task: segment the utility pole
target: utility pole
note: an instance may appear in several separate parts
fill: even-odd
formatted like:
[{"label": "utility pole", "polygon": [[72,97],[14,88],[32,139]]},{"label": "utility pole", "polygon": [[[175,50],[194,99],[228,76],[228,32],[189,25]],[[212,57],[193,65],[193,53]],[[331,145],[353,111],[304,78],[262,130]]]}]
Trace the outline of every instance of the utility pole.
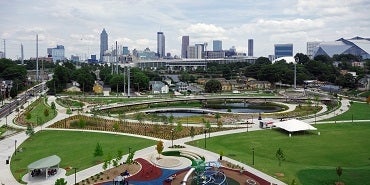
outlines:
[{"label": "utility pole", "polygon": [[127,71],[128,85],[127,89],[128,93],[128,99],[130,96],[130,66],[128,66]]},{"label": "utility pole", "polygon": [[38,83],[39,79],[39,73],[38,58],[38,33],[36,36],[36,80]]},{"label": "utility pole", "polygon": [[6,43],[5,39],[3,39],[4,49],[4,58],[6,58]]},{"label": "utility pole", "polygon": [[24,65],[24,55],[23,44],[21,44],[21,64]]},{"label": "utility pole", "polygon": [[116,74],[118,74],[118,51],[117,40],[116,42],[116,54],[115,52],[116,56]]}]

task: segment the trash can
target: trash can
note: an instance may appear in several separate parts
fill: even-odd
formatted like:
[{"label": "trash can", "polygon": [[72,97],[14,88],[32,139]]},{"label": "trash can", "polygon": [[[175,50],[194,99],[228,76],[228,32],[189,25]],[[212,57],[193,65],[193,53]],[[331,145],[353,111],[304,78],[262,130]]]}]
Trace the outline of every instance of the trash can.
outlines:
[{"label": "trash can", "polygon": [[259,127],[262,128],[263,128],[264,123],[262,122],[260,122]]},{"label": "trash can", "polygon": [[9,164],[9,159],[6,159],[6,164]]}]

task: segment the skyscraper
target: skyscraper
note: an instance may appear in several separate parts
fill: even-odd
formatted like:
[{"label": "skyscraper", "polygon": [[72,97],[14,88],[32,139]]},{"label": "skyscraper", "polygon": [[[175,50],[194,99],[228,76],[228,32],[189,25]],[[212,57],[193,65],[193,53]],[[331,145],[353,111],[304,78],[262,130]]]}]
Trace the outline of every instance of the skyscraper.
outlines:
[{"label": "skyscraper", "polygon": [[288,56],[293,56],[293,44],[276,44],[274,45],[275,49],[275,58],[278,58]]},{"label": "skyscraper", "polygon": [[220,40],[213,40],[213,51],[222,51],[222,41]]},{"label": "skyscraper", "polygon": [[163,33],[164,32],[157,32],[157,53],[159,58],[163,58],[165,55],[165,37]]},{"label": "skyscraper", "polygon": [[248,56],[253,56],[253,39],[248,39]]},{"label": "skyscraper", "polygon": [[103,59],[104,52],[108,50],[108,34],[107,34],[105,29],[103,29],[102,33],[100,35],[100,58],[99,60],[100,62],[104,60]]},{"label": "skyscraper", "polygon": [[182,36],[182,43],[181,54],[181,58],[187,58],[188,54],[187,56],[187,50],[189,46],[189,36]]}]

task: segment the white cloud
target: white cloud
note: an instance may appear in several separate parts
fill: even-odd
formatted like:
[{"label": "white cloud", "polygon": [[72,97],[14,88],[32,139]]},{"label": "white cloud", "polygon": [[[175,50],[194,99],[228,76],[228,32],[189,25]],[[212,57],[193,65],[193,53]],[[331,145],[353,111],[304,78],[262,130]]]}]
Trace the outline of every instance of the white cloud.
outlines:
[{"label": "white cloud", "polygon": [[253,37],[256,56],[272,54],[274,43],[293,43],[296,51],[305,52],[306,41],[317,40],[334,40],[342,37],[346,38],[357,36],[369,37],[370,29],[370,22],[367,15],[370,8],[369,0],[289,0],[275,1],[263,0],[257,1],[233,0],[227,1],[199,0],[173,0],[169,1],[159,0],[78,0],[66,0],[44,1],[40,0],[26,1],[15,1],[0,1],[0,11],[4,16],[0,16],[1,27],[0,32],[0,39],[7,39],[7,56],[14,58],[19,54],[19,44],[24,43],[27,58],[35,55],[35,35],[39,33],[40,47],[39,45],[40,55],[46,55],[46,47],[53,47],[57,44],[65,45],[67,57],[72,53],[80,53],[84,55],[99,54],[99,38],[103,27],[108,31],[110,45],[116,41],[132,49],[136,48],[142,50],[149,47],[152,51],[156,51],[156,32],[162,30],[166,37],[166,50],[178,55],[181,48],[181,36],[189,34],[191,44],[209,42],[209,49],[213,40],[218,39],[222,40],[224,49],[236,46],[237,50],[246,52],[248,39]]}]

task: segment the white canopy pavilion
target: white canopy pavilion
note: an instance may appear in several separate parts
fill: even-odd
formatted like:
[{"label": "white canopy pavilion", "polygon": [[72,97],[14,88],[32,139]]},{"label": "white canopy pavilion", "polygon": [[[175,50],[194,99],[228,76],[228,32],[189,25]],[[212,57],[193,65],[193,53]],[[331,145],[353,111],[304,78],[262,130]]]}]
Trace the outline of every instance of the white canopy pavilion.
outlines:
[{"label": "white canopy pavilion", "polygon": [[31,177],[31,172],[34,170],[40,170],[44,172],[45,174],[45,178],[48,178],[48,171],[49,169],[53,169],[58,170],[59,168],[59,164],[61,160],[61,158],[60,157],[56,155],[51,155],[53,156],[46,157],[36,161],[28,165],[29,177]]},{"label": "white canopy pavilion", "polygon": [[295,119],[293,119],[289,120],[280,122],[273,123],[273,125],[280,128],[285,130],[289,132],[293,132],[309,130],[316,130],[318,129],[314,127],[309,124],[299,120]]}]

